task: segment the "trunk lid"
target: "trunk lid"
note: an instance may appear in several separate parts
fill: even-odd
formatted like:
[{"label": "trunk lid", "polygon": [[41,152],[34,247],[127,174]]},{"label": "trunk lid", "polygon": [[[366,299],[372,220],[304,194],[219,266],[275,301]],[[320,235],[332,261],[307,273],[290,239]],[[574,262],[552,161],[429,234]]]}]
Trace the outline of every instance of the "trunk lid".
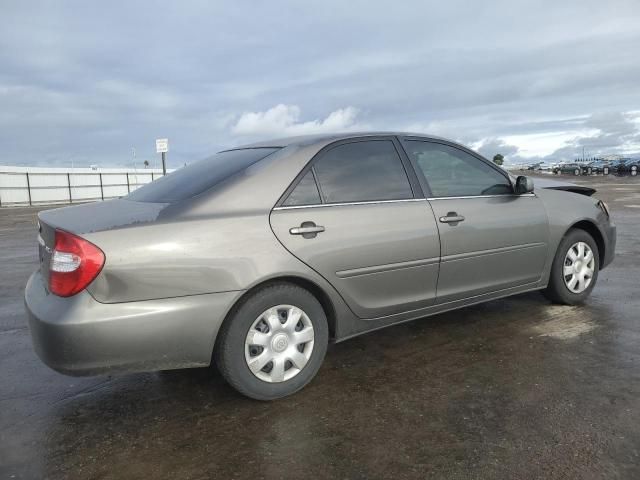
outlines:
[{"label": "trunk lid", "polygon": [[38,235],[40,270],[44,280],[48,284],[50,274],[49,269],[50,262],[55,242],[55,229],[61,229],[80,236],[90,233],[123,228],[138,224],[152,222],[158,219],[160,212],[168,205],[163,203],[148,203],[136,202],[120,199],[79,205],[43,211],[38,213]]}]

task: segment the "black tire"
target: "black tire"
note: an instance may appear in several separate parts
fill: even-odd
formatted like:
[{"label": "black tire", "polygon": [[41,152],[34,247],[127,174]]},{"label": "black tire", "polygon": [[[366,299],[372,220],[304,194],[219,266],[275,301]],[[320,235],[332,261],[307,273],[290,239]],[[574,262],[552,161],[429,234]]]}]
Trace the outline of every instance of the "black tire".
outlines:
[{"label": "black tire", "polygon": [[[327,349],[329,333],[325,311],[316,298],[308,291],[298,286],[288,283],[277,283],[261,288],[237,306],[222,326],[218,336],[214,353],[214,358],[219,370],[227,382],[239,392],[248,397],[258,400],[273,400],[290,395],[300,390],[312,380],[321,366]],[[282,382],[272,383],[257,378],[250,370],[245,359],[245,342],[247,334],[255,320],[264,312],[272,307],[285,304],[298,307],[306,313],[312,324],[314,332],[313,349],[306,365],[293,377]]]},{"label": "black tire", "polygon": [[[554,258],[551,269],[549,282],[547,288],[542,291],[543,295],[555,303],[567,305],[574,305],[582,303],[589,296],[597,281],[600,262],[598,248],[592,236],[582,229],[571,229],[565,236],[560,243]],[[595,259],[595,267],[593,276],[591,282],[587,288],[582,293],[574,293],[568,288],[563,277],[563,269],[566,255],[569,249],[578,242],[585,242],[591,249]]]}]

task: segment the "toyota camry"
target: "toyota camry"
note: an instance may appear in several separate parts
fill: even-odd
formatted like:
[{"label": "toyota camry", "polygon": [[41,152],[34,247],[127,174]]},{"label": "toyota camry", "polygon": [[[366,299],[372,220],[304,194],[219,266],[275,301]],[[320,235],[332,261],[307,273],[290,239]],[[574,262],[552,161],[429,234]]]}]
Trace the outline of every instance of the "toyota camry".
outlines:
[{"label": "toyota camry", "polygon": [[594,190],[563,184],[534,184],[530,177],[515,177],[466,147],[438,137],[385,132],[309,136],[269,141],[224,151],[186,166],[119,199],[39,212],[39,268],[28,281],[25,299],[34,346],[41,359],[55,370],[72,375],[89,375],[122,371],[145,371],[216,365],[230,385],[251,398],[269,400],[292,394],[310,382],[320,368],[329,342],[338,342],[372,330],[519,293],[539,290],[553,302],[572,305],[582,303],[596,285],[598,274],[614,257],[616,231],[605,204],[593,196]]}]

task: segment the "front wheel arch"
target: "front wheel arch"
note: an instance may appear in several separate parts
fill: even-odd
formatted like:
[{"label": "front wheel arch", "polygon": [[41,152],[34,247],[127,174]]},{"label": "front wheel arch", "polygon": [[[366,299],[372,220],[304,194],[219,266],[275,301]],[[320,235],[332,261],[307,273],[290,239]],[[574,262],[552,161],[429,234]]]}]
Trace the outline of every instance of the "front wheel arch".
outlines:
[{"label": "front wheel arch", "polygon": [[[595,239],[588,231],[583,228],[571,228],[562,238],[554,255],[554,259],[551,267],[549,281],[546,287],[541,292],[545,297],[554,303],[565,305],[576,305],[584,302],[591,292],[596,284],[601,260],[598,256],[599,254],[599,248]],[[565,270],[566,266],[565,262],[568,257],[568,252],[578,242],[586,243],[588,247],[592,250],[595,257],[595,266],[590,275],[591,281],[582,290],[574,291],[571,286],[567,284],[566,276],[568,275]]]},{"label": "front wheel arch", "polygon": [[588,220],[584,220],[577,222],[569,227],[563,236],[564,239],[569,233],[573,229],[579,229],[584,231],[588,233],[594,240],[598,249],[599,261],[600,265],[598,265],[598,268],[601,269],[601,265],[605,258],[605,243],[603,235],[599,229],[596,224]]}]

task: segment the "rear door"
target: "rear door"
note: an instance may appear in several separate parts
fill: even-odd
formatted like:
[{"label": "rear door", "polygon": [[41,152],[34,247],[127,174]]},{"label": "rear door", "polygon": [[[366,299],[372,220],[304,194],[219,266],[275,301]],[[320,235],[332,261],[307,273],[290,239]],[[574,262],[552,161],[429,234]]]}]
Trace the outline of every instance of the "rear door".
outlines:
[{"label": "rear door", "polygon": [[403,145],[418,174],[422,176],[439,227],[441,246],[441,261],[436,303],[440,304],[537,282],[541,277],[547,255],[548,231],[547,215],[540,199],[533,194],[516,195],[506,172],[472,153],[450,144],[414,139],[403,139]]},{"label": "rear door", "polygon": [[271,215],[271,227],[283,245],[293,254],[323,276],[338,290],[355,314],[362,318],[373,318],[432,305],[435,299],[440,249],[437,226],[431,209],[424,198],[415,173],[399,153],[401,148],[396,138],[389,137],[363,138],[334,143],[319,153],[301,173]]}]

